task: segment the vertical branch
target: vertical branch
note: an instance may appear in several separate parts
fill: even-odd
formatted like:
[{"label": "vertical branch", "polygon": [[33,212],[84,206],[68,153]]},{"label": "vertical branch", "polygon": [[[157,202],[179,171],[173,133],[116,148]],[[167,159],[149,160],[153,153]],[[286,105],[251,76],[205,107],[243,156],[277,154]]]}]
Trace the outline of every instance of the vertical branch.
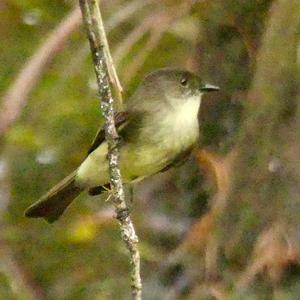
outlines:
[{"label": "vertical branch", "polygon": [[[123,90],[120,82],[115,68],[113,62],[109,47],[101,15],[99,7],[97,2],[93,0],[91,2],[91,3],[95,2],[94,12],[95,14],[91,16],[94,18],[95,32],[97,35],[99,39],[99,45],[97,46],[101,46],[101,50],[103,51],[104,58],[103,56],[103,61],[107,68],[106,72],[109,76],[110,79],[116,87],[118,95],[118,99],[121,103],[119,104],[122,104],[122,94]],[[96,67],[95,58],[94,60],[95,65]],[[90,42],[91,44],[91,39]]]},{"label": "vertical branch", "polygon": [[119,138],[115,127],[113,105],[113,101],[109,81],[108,65],[106,60],[105,45],[105,32],[103,26],[102,18],[98,4],[96,0],[79,0],[83,18],[91,48],[100,97],[101,97],[101,107],[102,113],[105,119],[105,134],[108,145],[108,155],[110,174],[110,180],[113,196],[113,202],[120,225],[122,238],[130,253],[131,264],[132,268],[131,285],[132,289],[133,299],[141,299],[141,290],[142,288],[140,274],[140,255],[137,247],[138,239],[126,205],[119,165],[119,159],[118,142]]}]

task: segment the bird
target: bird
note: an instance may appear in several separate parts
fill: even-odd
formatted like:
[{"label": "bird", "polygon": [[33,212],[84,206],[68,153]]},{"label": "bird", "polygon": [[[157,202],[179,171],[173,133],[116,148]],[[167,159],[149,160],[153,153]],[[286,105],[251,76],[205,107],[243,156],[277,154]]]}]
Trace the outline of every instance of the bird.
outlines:
[{"label": "bird", "polygon": [[[114,115],[116,127],[120,138],[119,145],[120,170],[124,184],[130,184],[177,166],[186,160],[197,144],[199,137],[199,124],[198,115],[203,94],[214,91],[218,91],[220,87],[206,83],[197,75],[186,70],[165,68],[153,71],[144,78],[132,96],[126,101],[124,109]],[[26,209],[25,216],[31,218],[43,218],[50,223],[57,220],[76,197],[86,189],[90,195],[97,195],[106,190],[110,183],[108,157],[108,145],[105,139],[105,130],[103,126],[98,132],[85,158],[78,168],[52,188],[36,202]]]}]

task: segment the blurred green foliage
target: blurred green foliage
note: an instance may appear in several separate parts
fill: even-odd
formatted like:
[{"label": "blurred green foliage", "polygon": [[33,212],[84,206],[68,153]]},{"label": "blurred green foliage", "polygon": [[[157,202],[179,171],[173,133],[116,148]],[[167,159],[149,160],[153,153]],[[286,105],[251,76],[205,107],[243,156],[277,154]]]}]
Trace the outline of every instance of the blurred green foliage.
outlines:
[{"label": "blurred green foliage", "polygon": [[[129,266],[127,254],[122,243],[116,221],[104,213],[111,205],[105,201],[106,196],[92,198],[86,195],[80,196],[60,221],[51,226],[40,220],[28,220],[23,217],[23,210],[57,182],[75,168],[83,159],[97,129],[102,123],[91,60],[84,31],[79,27],[47,67],[34,89],[20,116],[2,139],[2,154],[0,164],[0,171],[9,187],[9,205],[3,214],[0,243],[5,244],[17,268],[12,268],[5,253],[0,251],[0,299],[102,299],[130,299]],[[129,53],[124,56],[117,67],[121,81],[127,82],[125,89],[125,98],[132,93],[145,73],[161,67],[176,67],[190,68],[211,82],[222,86],[222,92],[204,99],[200,113],[201,135],[200,147],[204,147],[223,157],[230,153],[237,141],[244,118],[244,108],[256,69],[256,59],[268,21],[271,0],[239,1],[195,1],[189,10],[166,25],[158,21],[136,42],[132,45]],[[173,273],[168,271],[184,238],[189,232],[191,224],[206,214],[213,205],[212,199],[216,189],[210,178],[194,157],[178,169],[148,179],[134,188],[133,217],[140,240],[144,289],[144,299],[212,299],[200,287],[204,284],[204,253],[188,260],[188,251]],[[50,0],[37,1],[27,0],[5,0],[0,3],[0,35],[2,43],[0,55],[0,90],[3,95],[25,63],[45,40],[48,35],[73,8],[74,1]],[[300,288],[295,278],[299,272],[297,268],[287,276],[279,291],[268,283],[261,274],[249,285],[242,297],[233,285],[244,267],[245,254],[237,255],[241,260],[230,261],[223,254],[220,259],[220,273],[227,285],[227,299],[278,299],[297,299]],[[108,38],[113,53],[124,39],[150,15],[154,18],[163,11],[171,18],[179,5],[186,1],[164,1],[155,1],[138,10],[110,32]],[[238,229],[245,234],[244,228],[252,228],[259,220],[249,206],[236,202],[229,222],[241,217],[236,210],[244,211]],[[163,27],[163,35],[140,63],[141,67],[135,70],[134,65],[140,54],[145,48],[156,27]],[[113,17],[116,11],[127,5],[129,0],[102,1],[103,13],[107,22]],[[2,171],[2,162],[8,164],[9,172]],[[257,235],[250,237],[244,234],[245,245]],[[282,293],[286,291],[284,298],[273,295]],[[194,241],[201,240],[202,236],[194,236]],[[16,270],[22,274],[21,279],[15,274]]]}]

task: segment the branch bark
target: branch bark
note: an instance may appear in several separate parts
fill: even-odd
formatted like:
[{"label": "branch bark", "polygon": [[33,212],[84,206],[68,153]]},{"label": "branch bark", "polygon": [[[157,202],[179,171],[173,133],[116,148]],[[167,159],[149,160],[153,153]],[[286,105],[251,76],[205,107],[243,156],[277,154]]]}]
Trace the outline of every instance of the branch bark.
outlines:
[{"label": "branch bark", "polygon": [[81,10],[89,41],[92,54],[101,103],[101,109],[105,122],[105,134],[108,145],[108,155],[110,174],[110,180],[113,198],[113,202],[118,220],[119,220],[122,238],[126,246],[130,253],[130,257],[132,269],[131,280],[131,284],[133,299],[137,300],[141,298],[142,285],[140,275],[140,256],[137,245],[138,243],[138,238],[129,214],[129,210],[126,204],[119,164],[119,157],[118,144],[119,138],[114,121],[113,100],[110,87],[108,68],[109,61],[106,60],[109,49],[105,50],[106,42],[106,37],[101,14],[98,4],[96,0],[79,0]]}]

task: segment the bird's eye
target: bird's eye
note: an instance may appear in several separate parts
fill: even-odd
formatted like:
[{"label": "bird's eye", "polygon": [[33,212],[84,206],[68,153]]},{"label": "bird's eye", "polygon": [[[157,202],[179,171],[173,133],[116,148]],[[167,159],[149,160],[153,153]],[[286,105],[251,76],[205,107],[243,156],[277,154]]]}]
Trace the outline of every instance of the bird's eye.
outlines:
[{"label": "bird's eye", "polygon": [[182,86],[186,86],[188,82],[187,78],[182,78],[180,82]]}]

